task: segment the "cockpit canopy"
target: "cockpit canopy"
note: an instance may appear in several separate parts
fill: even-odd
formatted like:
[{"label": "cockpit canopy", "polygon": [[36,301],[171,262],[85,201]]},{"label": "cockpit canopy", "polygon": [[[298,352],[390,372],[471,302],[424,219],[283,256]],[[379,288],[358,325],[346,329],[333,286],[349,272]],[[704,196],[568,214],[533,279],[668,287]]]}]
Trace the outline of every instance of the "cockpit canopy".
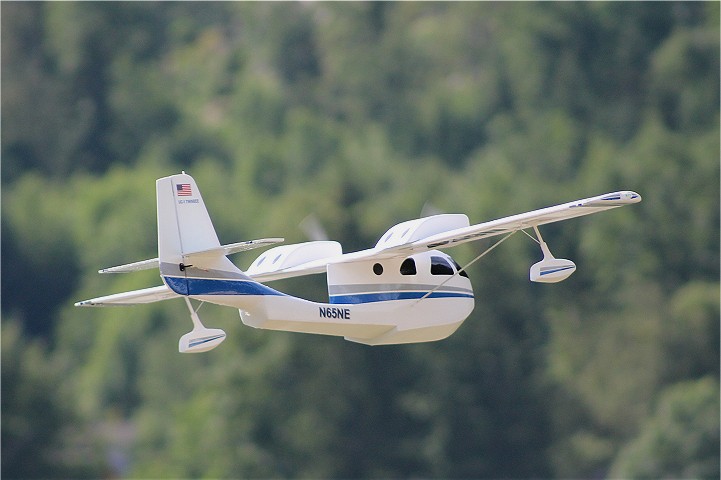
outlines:
[{"label": "cockpit canopy", "polygon": [[[430,274],[436,276],[451,276],[457,273],[461,276],[468,278],[467,274],[450,256],[432,255],[430,257]],[[400,274],[404,276],[413,276],[418,274],[418,270],[415,259],[414,257],[408,257],[400,264]]]}]

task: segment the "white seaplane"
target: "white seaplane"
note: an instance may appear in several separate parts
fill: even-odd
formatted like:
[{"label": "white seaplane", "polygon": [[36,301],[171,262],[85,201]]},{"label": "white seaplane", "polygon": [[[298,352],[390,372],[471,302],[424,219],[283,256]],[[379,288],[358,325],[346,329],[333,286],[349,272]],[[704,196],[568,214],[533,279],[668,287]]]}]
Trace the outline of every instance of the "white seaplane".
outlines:
[{"label": "white seaplane", "polygon": [[[184,172],[156,180],[158,243],[158,258],[103,269],[98,273],[116,273],[158,268],[164,285],[81,301],[75,306],[101,306],[142,304],[176,298],[185,299],[193,324],[192,330],[179,340],[179,352],[201,352],[213,349],[226,338],[224,330],[204,327],[196,313],[204,302],[237,308],[244,325],[265,329],[342,336],[348,340],[370,345],[400,344],[441,340],[453,334],[474,309],[474,294],[465,269],[514,233],[523,231],[540,245],[544,258],[530,268],[530,281],[554,283],[565,279],[577,269],[573,261],[554,258],[539,232],[538,226],[640,202],[640,195],[631,191],[619,191],[473,225],[465,214],[442,214],[403,222],[389,229],[372,249],[343,254],[341,245],[334,241],[316,241],[272,247],[262,254],[243,272],[226,257],[231,254],[279,243],[284,239],[271,238],[221,245],[195,180]],[[329,303],[318,303],[285,294],[263,284],[278,279],[321,273],[327,274]],[[463,267],[440,250],[501,234],[502,238]],[[194,309],[191,299],[201,303]],[[528,233],[528,229],[535,231],[535,238]]]}]

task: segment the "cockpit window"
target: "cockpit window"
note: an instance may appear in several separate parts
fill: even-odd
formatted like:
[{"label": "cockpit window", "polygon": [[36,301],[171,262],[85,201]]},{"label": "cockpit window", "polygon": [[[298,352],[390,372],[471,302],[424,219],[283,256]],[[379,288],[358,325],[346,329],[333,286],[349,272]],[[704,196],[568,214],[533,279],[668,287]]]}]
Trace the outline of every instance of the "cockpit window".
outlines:
[{"label": "cockpit window", "polygon": [[455,273],[453,269],[446,259],[442,257],[436,256],[431,256],[431,275],[452,275]]},{"label": "cockpit window", "polygon": [[414,259],[410,258],[406,258],[402,263],[400,267],[400,271],[401,275],[416,275],[417,273],[416,265]]},{"label": "cockpit window", "polygon": [[461,270],[461,266],[454,260],[453,262],[456,268],[456,269],[459,273],[459,275],[464,277],[468,278],[468,276],[465,270]]}]

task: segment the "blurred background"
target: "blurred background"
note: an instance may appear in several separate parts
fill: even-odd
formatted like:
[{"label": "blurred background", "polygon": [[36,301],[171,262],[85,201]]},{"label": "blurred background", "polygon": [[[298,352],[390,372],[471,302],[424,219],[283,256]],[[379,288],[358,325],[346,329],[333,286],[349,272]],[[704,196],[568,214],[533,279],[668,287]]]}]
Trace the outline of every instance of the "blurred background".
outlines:
[{"label": "blurred background", "polygon": [[[719,478],[719,2],[362,3],[2,2],[2,478],[370,478],[573,478],[634,477]],[[542,232],[556,255],[575,260],[580,270],[556,286],[530,284],[527,269],[541,257],[536,245],[519,234],[469,269],[476,294],[476,311],[451,338],[437,343],[371,348],[328,337],[261,331],[243,326],[235,310],[206,305],[201,312],[206,325],[227,330],[226,344],[204,355],[179,355],[176,340],[192,326],[183,301],[116,309],[77,309],[71,305],[81,299],[160,284],[156,272],[98,276],[97,269],[156,256],[154,179],[183,170],[197,178],[222,243],[282,235],[289,243],[308,240],[305,217],[350,251],[371,247],[388,227],[429,210],[467,213],[473,223],[615,190],[636,189],[645,200],[639,205],[546,227]],[[326,298],[324,276],[272,286],[315,299]],[[463,264],[489,245],[480,242],[450,252]],[[250,252],[232,258],[243,269],[256,257]]]}]

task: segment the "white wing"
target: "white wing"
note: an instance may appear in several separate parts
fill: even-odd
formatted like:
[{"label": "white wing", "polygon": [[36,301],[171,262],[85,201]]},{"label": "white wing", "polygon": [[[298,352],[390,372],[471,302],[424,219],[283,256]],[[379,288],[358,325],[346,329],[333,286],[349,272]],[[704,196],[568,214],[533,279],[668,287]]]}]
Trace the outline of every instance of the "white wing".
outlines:
[{"label": "white wing", "polygon": [[115,294],[96,298],[75,303],[75,306],[123,306],[150,303],[175,298],[180,296],[164,285],[154,287]]},{"label": "white wing", "polygon": [[592,197],[498,219],[483,223],[439,233],[416,241],[387,249],[395,252],[422,251],[430,249],[438,249],[447,248],[464,243],[550,223],[566,220],[640,202],[642,197],[633,191],[621,191]]},{"label": "white wing", "polygon": [[[327,265],[404,256],[423,251],[448,248],[464,243],[550,223],[569,219],[640,202],[642,197],[633,191],[619,191],[566,203],[469,226],[467,216],[460,214],[442,214],[401,223],[388,230],[374,248],[353,253],[343,254],[338,242],[320,241],[277,247],[267,251],[256,260],[246,273],[256,281],[263,282],[306,275],[325,273]],[[165,286],[151,288],[107,296],[76,303],[80,306],[107,305],[129,305],[163,300],[177,296]],[[283,240],[273,238],[256,240],[221,246],[210,250],[185,254],[186,258],[220,255],[226,255],[278,243]],[[100,270],[101,273],[127,272],[157,267],[158,259],[152,259]]]},{"label": "white wing", "polygon": [[[433,249],[445,249],[464,243],[550,223],[569,219],[640,202],[642,197],[633,191],[619,191],[566,203],[469,226],[467,216],[456,214],[445,214],[410,221],[394,226],[385,233],[374,248],[353,253],[330,255],[302,263],[288,264],[279,264],[278,268],[268,268],[256,271],[252,268],[246,273],[255,280],[263,282],[304,275],[325,273],[327,265],[334,264],[404,256]],[[275,248],[263,254],[271,257],[276,255]],[[276,248],[286,248],[295,247],[291,246]]]}]

